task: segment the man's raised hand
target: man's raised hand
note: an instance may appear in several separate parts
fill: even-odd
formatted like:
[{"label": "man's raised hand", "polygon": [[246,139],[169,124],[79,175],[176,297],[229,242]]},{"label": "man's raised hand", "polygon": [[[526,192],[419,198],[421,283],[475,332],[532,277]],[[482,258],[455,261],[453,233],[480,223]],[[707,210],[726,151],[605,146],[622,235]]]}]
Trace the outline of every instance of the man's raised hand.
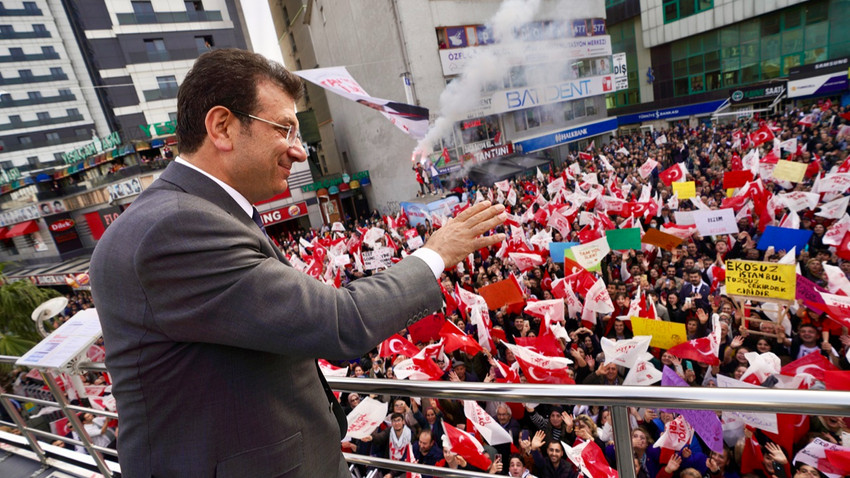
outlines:
[{"label": "man's raised hand", "polygon": [[499,243],[505,238],[505,234],[494,234],[487,236],[481,236],[486,232],[491,230],[505,221],[504,207],[500,204],[493,205],[488,201],[484,201],[466,209],[456,217],[451,219],[431,236],[424,246],[440,254],[447,269],[464,260],[473,251]]}]

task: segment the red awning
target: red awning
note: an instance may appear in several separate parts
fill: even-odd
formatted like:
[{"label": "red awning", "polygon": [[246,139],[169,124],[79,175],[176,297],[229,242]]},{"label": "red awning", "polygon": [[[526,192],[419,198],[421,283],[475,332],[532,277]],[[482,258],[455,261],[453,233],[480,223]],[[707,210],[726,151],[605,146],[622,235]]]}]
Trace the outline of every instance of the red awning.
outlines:
[{"label": "red awning", "polygon": [[4,227],[0,227],[0,240],[5,239],[7,239],[7,236],[8,228]]},{"label": "red awning", "polygon": [[12,226],[6,231],[5,238],[10,238],[27,234],[29,234],[39,231],[39,226],[35,220],[31,220],[25,222],[16,224]]}]

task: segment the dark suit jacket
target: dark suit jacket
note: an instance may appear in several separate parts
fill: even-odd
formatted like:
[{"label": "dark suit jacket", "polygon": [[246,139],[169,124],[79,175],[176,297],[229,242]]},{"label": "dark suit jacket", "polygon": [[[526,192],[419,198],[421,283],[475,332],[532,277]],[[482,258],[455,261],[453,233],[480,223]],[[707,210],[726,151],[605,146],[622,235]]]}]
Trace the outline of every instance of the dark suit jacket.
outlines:
[{"label": "dark suit jacket", "polygon": [[683,284],[679,294],[679,306],[684,305],[685,298],[692,297],[697,293],[701,295],[701,299],[694,299],[694,305],[707,311],[710,311],[710,305],[708,299],[710,292],[710,288],[705,282],[701,282],[698,286],[694,287],[691,283],[687,282]]},{"label": "dark suit jacket", "polygon": [[407,258],[385,272],[352,283],[348,288],[335,289],[293,269],[240,206],[208,177],[175,162],[106,231],[93,254],[90,272],[94,299],[103,329],[108,364],[120,415],[119,455],[124,477],[349,477],[339,446],[340,428],[315,366],[315,358],[340,359],[360,356],[385,338],[441,306],[441,293],[427,264],[417,258]]}]

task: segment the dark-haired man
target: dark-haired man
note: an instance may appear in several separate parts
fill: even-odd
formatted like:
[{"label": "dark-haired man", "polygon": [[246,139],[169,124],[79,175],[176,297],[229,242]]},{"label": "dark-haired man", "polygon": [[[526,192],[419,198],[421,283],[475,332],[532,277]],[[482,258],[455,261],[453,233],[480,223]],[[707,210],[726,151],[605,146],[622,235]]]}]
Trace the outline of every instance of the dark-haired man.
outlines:
[{"label": "dark-haired man", "polygon": [[201,54],[179,88],[177,132],[181,154],[103,235],[94,253],[90,271],[93,294],[102,325],[113,388],[121,414],[120,462],[126,478],[155,476],[230,477],[244,476],[349,477],[338,443],[347,426],[344,414],[317,368],[315,358],[337,359],[362,355],[385,338],[439,308],[443,297],[435,280],[447,265],[456,264],[471,252],[502,240],[502,235],[480,236],[504,221],[501,206],[479,205],[469,208],[432,235],[423,248],[386,271],[353,283],[349,288],[335,289],[295,270],[267,236],[253,204],[284,192],[293,164],[307,160],[298,132],[295,102],[304,91],[301,80],[280,65],[254,53],[228,48]]}]

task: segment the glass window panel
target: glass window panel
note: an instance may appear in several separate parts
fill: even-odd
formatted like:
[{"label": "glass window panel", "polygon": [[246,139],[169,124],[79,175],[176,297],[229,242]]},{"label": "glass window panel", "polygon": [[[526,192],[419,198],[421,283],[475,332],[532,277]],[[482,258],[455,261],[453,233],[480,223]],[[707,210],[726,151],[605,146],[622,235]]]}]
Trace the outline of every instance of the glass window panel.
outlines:
[{"label": "glass window panel", "polygon": [[705,74],[706,85],[706,89],[710,91],[718,89],[722,87],[721,80],[721,75],[720,71],[712,71]]},{"label": "glass window panel", "polygon": [[810,25],[805,28],[805,48],[810,49],[825,46],[827,43],[829,30],[828,27],[828,22],[822,22]]},{"label": "glass window panel", "polygon": [[617,106],[616,104],[615,95],[607,95],[606,98],[606,109],[612,109],[616,107]]},{"label": "glass window panel", "polygon": [[738,27],[733,25],[732,27],[728,27],[721,30],[720,35],[721,46],[725,48],[728,47],[734,47],[739,44],[739,40]]},{"label": "glass window panel", "polygon": [[833,56],[833,58],[838,58],[846,56],[850,56],[850,42],[846,42],[842,43],[836,44],[831,44],[829,49]]},{"label": "glass window panel", "polygon": [[796,55],[787,56],[783,58],[782,75],[780,76],[788,76],[790,68],[801,65],[802,61],[801,59],[802,55],[798,54]]},{"label": "glass window panel", "polygon": [[786,55],[799,52],[803,50],[803,29],[797,29],[789,31],[784,31],[782,35],[782,54]]},{"label": "glass window panel", "polygon": [[694,54],[702,52],[702,36],[695,36],[691,37],[687,40],[688,45],[688,49],[689,55],[694,55]]},{"label": "glass window panel", "polygon": [[585,101],[585,106],[586,112],[588,116],[596,115],[596,111],[595,98],[586,98]]},{"label": "glass window panel", "polygon": [[688,71],[687,70],[688,61],[683,59],[679,60],[673,62],[673,76],[675,77],[687,75]]},{"label": "glass window panel", "polygon": [[516,131],[523,131],[527,129],[525,121],[525,113],[522,111],[515,111],[513,114],[514,123],[514,127]]},{"label": "glass window panel", "polygon": [[806,7],[805,15],[807,24],[815,23],[826,20],[828,15],[828,1],[820,1],[818,2],[810,2]]},{"label": "glass window panel", "polygon": [[711,51],[719,48],[718,40],[719,41],[717,32],[709,32],[703,35],[702,34],[703,44],[703,51]]},{"label": "glass window panel", "polygon": [[635,89],[633,90],[629,90],[628,92],[629,104],[637,104],[640,102],[639,89]]},{"label": "glass window panel", "polygon": [[827,59],[827,51],[826,47],[822,47],[813,49],[806,50],[804,55],[805,59],[805,64],[810,64],[828,60]]},{"label": "glass window panel", "polygon": [[681,96],[689,94],[688,87],[689,83],[688,78],[679,78],[674,81],[674,96]]},{"label": "glass window panel", "polygon": [[674,42],[671,48],[672,59],[678,59],[682,58],[687,57],[687,43],[680,41]]},{"label": "glass window panel", "polygon": [[664,16],[665,22],[670,22],[678,19],[678,8],[677,1],[673,1],[664,5]]},{"label": "glass window panel", "polygon": [[758,42],[752,42],[742,46],[741,55],[741,64],[744,66],[751,64],[758,61],[759,53]]},{"label": "glass window panel", "polygon": [[779,33],[780,27],[781,17],[779,13],[775,13],[764,17],[761,22],[761,36],[765,37]]},{"label": "glass window panel", "polygon": [[761,71],[762,79],[767,79],[776,78],[780,76],[780,60],[777,56],[777,58],[771,58],[762,60],[761,65]]},{"label": "glass window panel", "polygon": [[573,119],[574,119],[574,115],[573,111],[572,102],[565,102],[563,103],[562,104],[563,108],[563,112],[565,121],[569,121]]},{"label": "glass window panel", "polygon": [[780,56],[780,35],[772,35],[764,37],[761,41],[761,58],[772,58]]},{"label": "glass window panel", "polygon": [[705,69],[709,71],[712,70],[716,70],[720,68],[720,56],[718,51],[712,51],[704,55]]},{"label": "glass window panel", "polygon": [[794,7],[785,11],[783,15],[784,19],[784,29],[791,29],[796,28],[802,25],[802,9],[799,7]]},{"label": "glass window panel", "polygon": [[697,5],[698,11],[704,11],[709,9],[713,7],[713,0],[698,0]]},{"label": "glass window panel", "polygon": [[740,59],[736,58],[726,59],[722,60],[722,66],[723,71],[735,71],[739,69],[741,64]]},{"label": "glass window panel", "polygon": [[679,0],[679,13],[680,19],[694,14],[695,12],[696,0]]},{"label": "glass window panel", "polygon": [[738,84],[739,71],[735,70],[736,71],[725,71],[723,74],[723,85],[726,87],[734,86]]},{"label": "glass window panel", "polygon": [[703,59],[702,55],[694,56],[689,58],[688,62],[689,66],[689,74],[703,73]]},{"label": "glass window panel", "polygon": [[740,42],[743,43],[756,40],[759,38],[759,24],[757,20],[746,22],[741,24],[739,32],[740,34]]},{"label": "glass window panel", "polygon": [[578,118],[586,116],[585,103],[583,99],[581,99],[572,102],[574,117]]},{"label": "glass window panel", "polygon": [[705,84],[703,75],[695,75],[690,77],[690,91],[693,93],[697,93],[705,91]]},{"label": "glass window panel", "polygon": [[757,63],[752,65],[741,68],[740,73],[740,84],[746,84],[751,83],[757,81],[759,78],[759,66]]}]

